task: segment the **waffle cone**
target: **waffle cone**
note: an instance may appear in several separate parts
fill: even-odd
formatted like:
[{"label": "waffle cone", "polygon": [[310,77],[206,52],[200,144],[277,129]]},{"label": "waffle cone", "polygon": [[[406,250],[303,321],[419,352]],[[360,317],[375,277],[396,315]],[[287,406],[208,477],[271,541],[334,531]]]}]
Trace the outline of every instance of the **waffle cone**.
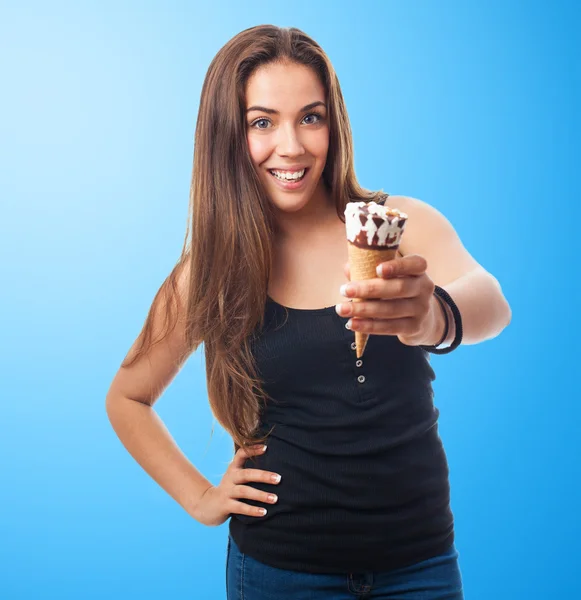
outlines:
[{"label": "waffle cone", "polygon": [[[380,263],[394,259],[397,254],[397,248],[393,249],[386,249],[378,250],[366,248],[360,248],[348,241],[350,279],[354,281],[374,278],[377,277],[376,268]],[[370,334],[355,331],[356,354],[359,359],[363,354]],[[363,299],[354,298],[352,302],[359,302]]]}]

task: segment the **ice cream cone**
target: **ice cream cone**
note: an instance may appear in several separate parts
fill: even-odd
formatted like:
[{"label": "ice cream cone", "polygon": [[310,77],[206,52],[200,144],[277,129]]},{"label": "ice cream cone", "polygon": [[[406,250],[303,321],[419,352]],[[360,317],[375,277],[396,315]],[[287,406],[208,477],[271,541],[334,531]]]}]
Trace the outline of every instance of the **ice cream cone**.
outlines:
[{"label": "ice cream cone", "polygon": [[[348,204],[345,210],[345,221],[348,244],[350,275],[352,281],[363,280],[377,277],[376,268],[380,263],[392,260],[396,257],[400,242],[408,216],[404,213],[375,202],[354,202]],[[363,355],[370,334],[355,331],[356,353],[358,359]],[[354,298],[352,302],[360,302],[365,299]]]},{"label": "ice cream cone", "polygon": [[[376,268],[380,263],[391,260],[396,257],[397,249],[380,249],[360,248],[349,242],[348,243],[350,276],[351,280],[355,281],[368,279],[377,277]],[[355,331],[356,355],[359,359],[363,354],[370,334]],[[354,298],[352,302],[359,302],[363,299]]]}]

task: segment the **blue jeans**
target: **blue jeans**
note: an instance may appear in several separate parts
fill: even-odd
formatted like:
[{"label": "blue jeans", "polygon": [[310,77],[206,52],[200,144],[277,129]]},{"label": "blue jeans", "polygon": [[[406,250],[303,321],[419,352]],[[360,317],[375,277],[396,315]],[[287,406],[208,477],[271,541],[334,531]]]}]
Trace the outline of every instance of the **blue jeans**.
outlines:
[{"label": "blue jeans", "polygon": [[233,539],[229,535],[226,568],[226,578],[227,600],[430,600],[463,600],[462,580],[458,562],[458,553],[454,544],[442,555],[406,567],[384,572],[353,573],[347,574],[318,574],[279,569],[261,563],[240,552]]}]

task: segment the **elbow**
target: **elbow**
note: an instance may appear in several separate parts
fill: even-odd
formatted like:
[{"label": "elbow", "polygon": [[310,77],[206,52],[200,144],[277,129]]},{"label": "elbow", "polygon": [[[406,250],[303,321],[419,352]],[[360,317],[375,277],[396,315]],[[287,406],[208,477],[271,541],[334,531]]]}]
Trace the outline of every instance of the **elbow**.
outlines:
[{"label": "elbow", "polygon": [[502,329],[506,328],[511,323],[512,317],[512,312],[511,308],[509,304],[503,296],[503,301],[500,314],[501,314],[501,321],[503,325]]},{"label": "elbow", "polygon": [[109,417],[121,408],[128,406],[132,406],[136,404],[152,408],[156,400],[155,398],[140,400],[118,393],[116,394],[111,393],[106,396],[105,405],[106,412]]},{"label": "elbow", "polygon": [[116,403],[112,395],[107,395],[105,399],[105,410],[108,418],[111,420],[111,416],[114,409],[114,406]]},{"label": "elbow", "polygon": [[119,409],[124,403],[126,399],[122,396],[111,394],[107,394],[105,401],[105,410],[110,422]]},{"label": "elbow", "polygon": [[503,293],[501,286],[499,282],[494,276],[490,275],[490,276],[494,282],[497,292],[499,296],[500,304],[499,312],[502,316],[503,328],[508,326],[511,322],[512,318],[512,311],[511,307]]}]

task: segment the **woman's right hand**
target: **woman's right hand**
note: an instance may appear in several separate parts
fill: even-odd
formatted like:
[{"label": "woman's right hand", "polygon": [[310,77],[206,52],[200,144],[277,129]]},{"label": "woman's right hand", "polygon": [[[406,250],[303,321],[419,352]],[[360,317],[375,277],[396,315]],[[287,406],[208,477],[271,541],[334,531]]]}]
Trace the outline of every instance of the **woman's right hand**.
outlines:
[{"label": "woman's right hand", "polygon": [[275,495],[244,484],[250,482],[260,482],[275,485],[279,483],[281,476],[273,472],[243,467],[245,460],[251,456],[262,454],[267,446],[260,445],[246,451],[242,447],[238,450],[223,476],[219,485],[210,487],[205,491],[195,507],[193,513],[194,518],[202,524],[210,526],[218,526],[225,522],[231,514],[238,514],[257,517],[263,517],[266,513],[266,508],[256,507],[238,500],[240,498],[250,499],[268,504],[274,504],[278,499]]}]

